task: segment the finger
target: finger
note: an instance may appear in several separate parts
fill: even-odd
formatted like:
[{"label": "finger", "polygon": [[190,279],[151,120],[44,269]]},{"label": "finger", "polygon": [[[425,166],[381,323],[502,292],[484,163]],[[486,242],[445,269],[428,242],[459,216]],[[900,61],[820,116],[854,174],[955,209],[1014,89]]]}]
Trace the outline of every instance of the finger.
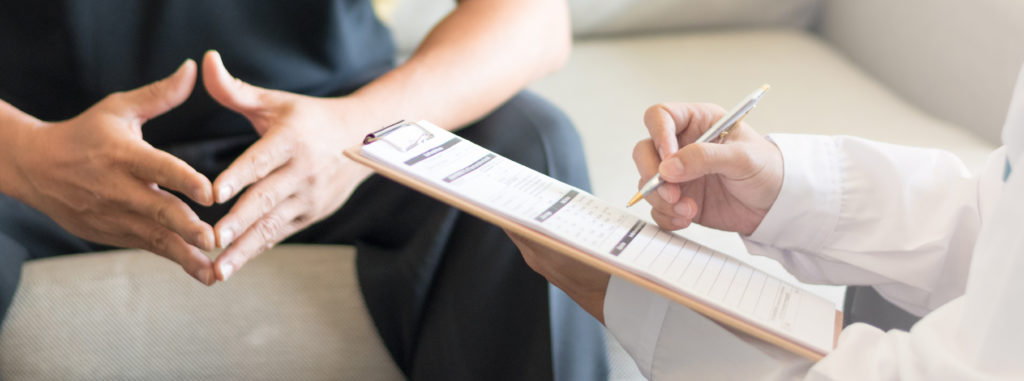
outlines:
[{"label": "finger", "polygon": [[212,185],[208,178],[197,171],[182,160],[166,152],[152,147],[147,144],[141,144],[128,150],[125,161],[128,171],[136,177],[147,182],[155,183],[165,188],[180,192],[201,205],[208,206],[213,204]]},{"label": "finger", "polygon": [[[644,139],[634,147],[633,158],[636,166],[641,176],[641,186],[644,184],[657,173],[661,160],[655,149],[652,139]],[[677,201],[680,195],[678,187],[671,184],[665,184],[657,188],[657,191],[647,196],[648,200],[652,197],[659,197],[664,200],[671,203]]]},{"label": "finger", "polygon": [[717,174],[732,180],[741,180],[756,174],[757,166],[749,152],[742,144],[695,143],[687,145],[659,165],[659,172],[666,181],[680,183],[690,181],[708,175]]},{"label": "finger", "polygon": [[688,197],[683,197],[681,200],[672,206],[672,211],[677,218],[680,217],[685,220],[690,221],[694,220],[697,216],[698,211],[698,207],[695,199]]},{"label": "finger", "polygon": [[272,212],[266,215],[253,225],[218,256],[214,262],[215,273],[218,280],[224,281],[228,279],[247,262],[256,256],[272,247],[301,228],[300,217],[305,209],[299,199],[292,197],[279,204]]},{"label": "finger", "polygon": [[178,263],[189,275],[206,285],[211,285],[216,281],[211,261],[196,248],[185,242],[180,236],[143,216],[139,215],[126,215],[125,220],[136,240],[134,246],[149,251]]},{"label": "finger", "polygon": [[117,200],[125,205],[133,212],[141,215],[179,236],[185,241],[190,244],[206,250],[212,250],[214,246],[214,236],[212,227],[201,220],[191,208],[175,196],[163,190],[151,188],[139,182],[123,187]]},{"label": "finger", "polygon": [[273,173],[264,179],[258,182],[243,193],[239,200],[226,215],[217,222],[215,229],[218,239],[218,247],[222,248],[228,246],[238,233],[247,231],[250,227],[264,216],[272,212],[278,204],[295,194],[298,189],[298,183],[285,169]]},{"label": "finger", "polygon": [[170,110],[184,102],[192,92],[197,74],[196,63],[189,58],[174,73],[168,77],[148,85],[122,93],[116,93],[113,98],[121,105],[128,108],[135,116],[143,121],[151,119]]},{"label": "finger", "polygon": [[717,121],[724,116],[725,110],[718,105],[707,103],[663,103],[650,107],[645,113],[644,119],[650,135],[654,141],[660,157],[663,159],[675,152],[682,146],[694,141]]},{"label": "finger", "polygon": [[[660,195],[660,191],[656,192],[651,192],[645,199],[653,209],[659,210],[664,213],[670,214],[674,213],[674,206],[675,202],[671,202],[667,201]],[[680,193],[678,184],[667,183],[661,186],[666,187],[676,188],[675,195]]]},{"label": "finger", "polygon": [[534,250],[532,242],[521,236],[515,234],[506,230],[506,234],[508,234],[511,240],[520,252],[526,264],[534,271],[546,278],[547,274],[543,273],[544,268],[544,263],[542,258],[539,258],[537,252]]},{"label": "finger", "polygon": [[232,76],[225,67],[221,55],[216,50],[206,51],[203,62],[203,84],[211,97],[224,106],[232,110],[246,115],[251,112],[256,111],[264,107],[264,95],[268,90],[251,85]]},{"label": "finger", "polygon": [[681,216],[666,214],[652,208],[651,213],[652,219],[662,228],[668,230],[677,230],[685,228],[689,226],[692,220]]},{"label": "finger", "polygon": [[242,189],[265,178],[271,173],[287,163],[293,155],[293,145],[284,139],[278,139],[273,132],[260,138],[222,172],[214,182],[213,188],[216,192],[216,202],[223,203],[231,199]]},{"label": "finger", "polygon": [[681,126],[685,126],[688,122],[687,113],[683,113],[678,110],[685,109],[685,104],[674,104],[662,103],[650,107],[645,111],[644,118],[644,123],[648,130],[656,150],[659,158],[663,159],[678,150],[678,143],[677,134],[681,131]]}]

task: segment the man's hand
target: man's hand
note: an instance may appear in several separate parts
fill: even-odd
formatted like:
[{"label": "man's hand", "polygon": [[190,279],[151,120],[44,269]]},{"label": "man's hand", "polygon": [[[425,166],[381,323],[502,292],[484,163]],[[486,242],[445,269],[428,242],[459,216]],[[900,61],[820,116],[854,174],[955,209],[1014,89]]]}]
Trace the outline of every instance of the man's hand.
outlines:
[{"label": "man's hand", "polygon": [[644,121],[652,138],[640,141],[635,147],[633,157],[641,176],[641,186],[658,172],[666,182],[645,199],[652,205],[652,217],[663,228],[675,230],[687,227],[692,221],[706,226],[748,235],[755,231],[781,191],[783,170],[782,156],[778,148],[743,122],[731,131],[722,142],[692,144],[700,135],[725,114],[723,108],[709,104],[684,104],[657,104],[646,111]]},{"label": "man's hand", "polygon": [[142,139],[141,126],[148,120],[166,112],[184,102],[192,91],[196,78],[196,64],[189,59],[169,78],[134,90],[110,95],[73,119],[52,123],[33,120],[34,125],[19,136],[14,157],[16,173],[23,180],[15,197],[46,214],[71,233],[88,240],[116,246],[143,248],[177,262],[193,277],[207,285],[214,283],[212,262],[196,248],[212,249],[214,244],[213,228],[201,221],[183,201],[159,187],[177,191],[201,204],[212,205],[212,188],[209,180],[178,158],[152,147]]},{"label": "man's hand", "polygon": [[525,261],[533,270],[546,278],[549,282],[565,292],[585,310],[596,318],[603,324],[603,306],[610,275],[563,254],[556,252],[516,234],[506,231],[509,236],[521,252]]},{"label": "man's hand", "polygon": [[372,171],[345,158],[341,151],[360,142],[364,134],[353,127],[369,128],[355,119],[361,114],[360,107],[350,98],[317,98],[252,86],[232,77],[225,68],[219,54],[212,51],[204,56],[203,69],[204,85],[213,98],[226,107],[247,117],[261,138],[232,163],[214,182],[217,202],[223,203],[248,187],[231,210],[215,225],[219,246],[226,248],[215,261],[217,278],[224,281],[249,260],[291,235],[334,212],[351,194],[357,185],[369,175]]}]

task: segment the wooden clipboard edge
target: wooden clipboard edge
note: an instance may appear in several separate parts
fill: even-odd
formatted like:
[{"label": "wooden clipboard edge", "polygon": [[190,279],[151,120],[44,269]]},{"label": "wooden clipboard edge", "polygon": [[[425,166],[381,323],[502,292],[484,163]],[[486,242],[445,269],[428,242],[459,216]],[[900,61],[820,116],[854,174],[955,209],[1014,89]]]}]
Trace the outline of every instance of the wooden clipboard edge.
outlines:
[{"label": "wooden clipboard edge", "polygon": [[835,317],[835,322],[833,342],[833,349],[837,347],[839,338],[843,327],[843,312],[837,309]]},{"label": "wooden clipboard edge", "polygon": [[[623,278],[685,306],[713,320],[815,362],[823,358],[826,354],[770,332],[760,327],[725,312],[713,308],[699,301],[678,293],[664,286],[619,267],[598,258],[486,209],[460,199],[450,194],[429,186],[416,179],[361,155],[361,145],[344,150],[344,155],[357,162],[369,167],[379,174],[392,180],[446,203],[497,226],[506,229],[585,263],[601,271]],[[841,312],[837,310],[837,318],[841,328]],[[838,337],[838,328],[834,334]]]}]

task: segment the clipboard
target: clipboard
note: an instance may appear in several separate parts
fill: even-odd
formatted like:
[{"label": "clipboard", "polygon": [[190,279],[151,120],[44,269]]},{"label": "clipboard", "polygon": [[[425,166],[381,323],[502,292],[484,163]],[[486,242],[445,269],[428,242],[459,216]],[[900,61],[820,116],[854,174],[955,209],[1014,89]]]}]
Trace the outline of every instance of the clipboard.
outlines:
[{"label": "clipboard", "polygon": [[[807,341],[750,317],[738,308],[731,308],[694,293],[683,292],[667,280],[624,264],[618,258],[570,243],[531,221],[524,223],[522,218],[515,218],[482,201],[445,188],[444,181],[450,184],[462,181],[463,177],[498,160],[503,160],[525,169],[571,190],[568,194],[583,192],[585,196],[596,199],[591,195],[526,168],[461,138],[426,121],[414,122],[399,121],[366,136],[362,145],[345,149],[344,154],[351,159],[372,169],[379,174],[497,226],[527,238],[562,254],[567,255],[599,270],[627,280],[689,308],[723,325],[814,361],[820,360],[834,347],[842,326],[842,312],[829,302],[831,314],[817,309],[814,325],[821,328],[815,338],[818,345],[812,345]],[[416,165],[429,165],[429,160],[438,161],[445,151],[459,144],[477,154],[457,171],[439,181],[430,181],[417,171]],[[370,151],[371,144],[374,151],[394,152],[395,158],[384,159]],[[640,234],[636,223],[624,237]],[[564,205],[573,201],[558,200],[554,205]],[[640,229],[658,229],[643,226]],[[821,344],[828,338],[828,344]]]}]

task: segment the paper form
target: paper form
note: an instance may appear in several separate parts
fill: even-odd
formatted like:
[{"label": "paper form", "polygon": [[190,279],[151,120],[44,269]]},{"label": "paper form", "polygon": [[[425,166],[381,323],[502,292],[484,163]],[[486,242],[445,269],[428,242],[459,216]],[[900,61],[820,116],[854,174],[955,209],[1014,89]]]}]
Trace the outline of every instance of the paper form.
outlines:
[{"label": "paper form", "polygon": [[489,151],[427,122],[419,122],[402,128],[409,129],[393,135],[401,142],[387,143],[387,136],[362,148],[363,154],[377,161],[554,238],[726,313],[823,353],[832,349],[835,326],[835,307],[827,300],[777,279],[725,254],[714,251],[642,220],[583,191],[558,181]]}]

